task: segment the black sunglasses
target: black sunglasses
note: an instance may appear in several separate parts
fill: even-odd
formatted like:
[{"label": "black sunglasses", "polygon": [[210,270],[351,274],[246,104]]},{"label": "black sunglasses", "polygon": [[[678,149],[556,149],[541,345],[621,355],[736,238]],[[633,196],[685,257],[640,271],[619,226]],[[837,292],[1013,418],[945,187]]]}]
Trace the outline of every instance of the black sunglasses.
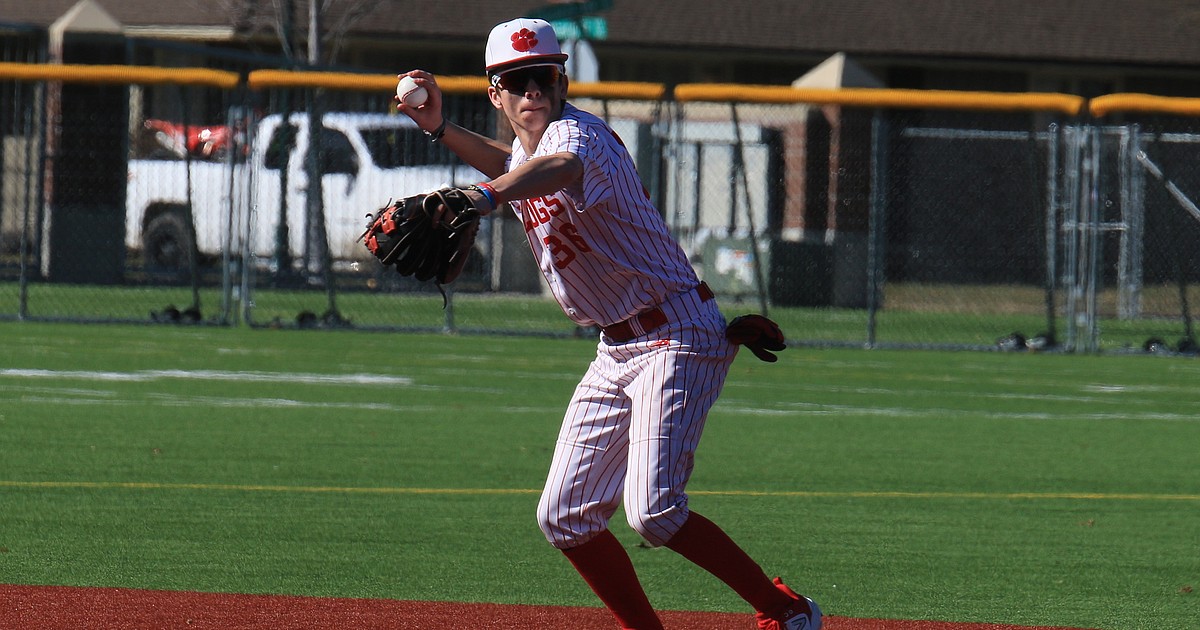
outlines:
[{"label": "black sunglasses", "polygon": [[548,65],[550,66],[535,66],[511,70],[491,77],[491,82],[493,86],[507,91],[511,93],[524,93],[528,83],[532,79],[542,90],[550,90],[557,86],[563,74],[559,66]]}]

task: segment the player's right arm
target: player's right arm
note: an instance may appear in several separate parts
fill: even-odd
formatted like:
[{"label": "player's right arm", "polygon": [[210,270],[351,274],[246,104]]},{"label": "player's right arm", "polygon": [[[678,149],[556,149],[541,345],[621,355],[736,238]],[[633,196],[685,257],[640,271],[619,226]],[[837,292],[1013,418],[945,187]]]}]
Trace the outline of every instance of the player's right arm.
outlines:
[{"label": "player's right arm", "polygon": [[445,133],[440,141],[469,165],[493,179],[498,178],[506,172],[506,164],[511,152],[511,147],[450,122],[446,121]]},{"label": "player's right arm", "polygon": [[581,179],[584,167],[581,159],[575,154],[568,152],[561,152],[550,155],[532,158],[511,171],[490,182],[499,203],[552,195]]},{"label": "player's right arm", "polygon": [[444,117],[442,93],[433,75],[422,70],[413,70],[399,76],[411,76],[419,86],[425,87],[429,95],[424,104],[415,108],[407,106],[396,97],[396,109],[407,115],[425,132],[439,136],[436,141],[441,142],[469,165],[493,179],[504,174],[511,147],[457,125]]}]

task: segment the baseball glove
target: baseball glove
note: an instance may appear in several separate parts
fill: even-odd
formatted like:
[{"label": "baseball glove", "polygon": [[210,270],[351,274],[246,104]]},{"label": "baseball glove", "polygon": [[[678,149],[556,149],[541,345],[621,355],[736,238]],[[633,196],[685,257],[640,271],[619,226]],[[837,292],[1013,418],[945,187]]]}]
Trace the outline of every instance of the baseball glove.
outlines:
[{"label": "baseball glove", "polygon": [[743,345],[752,351],[756,357],[765,362],[776,362],[779,358],[772,352],[786,349],[785,338],[779,326],[773,321],[761,315],[755,314],[750,314],[737,317],[730,321],[726,329],[726,339],[732,343]]},{"label": "baseball glove", "polygon": [[480,214],[462,190],[455,188],[444,188],[431,193],[416,195],[396,201],[368,216],[366,230],[360,238],[372,254],[386,266],[394,265],[399,273],[423,281],[434,279],[439,286],[453,282],[461,273],[472,249],[478,231]]}]

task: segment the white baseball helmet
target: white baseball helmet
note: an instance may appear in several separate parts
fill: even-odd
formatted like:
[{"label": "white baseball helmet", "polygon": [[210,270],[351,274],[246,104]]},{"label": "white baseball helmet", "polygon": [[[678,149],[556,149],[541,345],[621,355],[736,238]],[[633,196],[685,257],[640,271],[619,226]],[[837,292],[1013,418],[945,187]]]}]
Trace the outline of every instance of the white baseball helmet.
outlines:
[{"label": "white baseball helmet", "polygon": [[552,26],[547,21],[531,18],[519,18],[496,25],[491,31],[488,38],[485,56],[486,72],[494,72],[507,66],[553,64],[564,64],[568,57],[562,51]]}]

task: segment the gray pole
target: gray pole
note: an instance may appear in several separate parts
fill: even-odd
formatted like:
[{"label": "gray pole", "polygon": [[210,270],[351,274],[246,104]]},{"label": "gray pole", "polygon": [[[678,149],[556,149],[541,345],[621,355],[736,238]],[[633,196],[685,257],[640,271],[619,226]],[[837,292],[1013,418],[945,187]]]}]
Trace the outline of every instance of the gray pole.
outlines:
[{"label": "gray pole", "polygon": [[875,110],[872,121],[872,139],[870,173],[870,224],[868,240],[868,307],[866,348],[875,348],[877,343],[877,316],[882,302],[884,282],[886,233],[884,223],[886,218],[888,153],[889,143],[887,137],[889,129],[881,110]]}]

